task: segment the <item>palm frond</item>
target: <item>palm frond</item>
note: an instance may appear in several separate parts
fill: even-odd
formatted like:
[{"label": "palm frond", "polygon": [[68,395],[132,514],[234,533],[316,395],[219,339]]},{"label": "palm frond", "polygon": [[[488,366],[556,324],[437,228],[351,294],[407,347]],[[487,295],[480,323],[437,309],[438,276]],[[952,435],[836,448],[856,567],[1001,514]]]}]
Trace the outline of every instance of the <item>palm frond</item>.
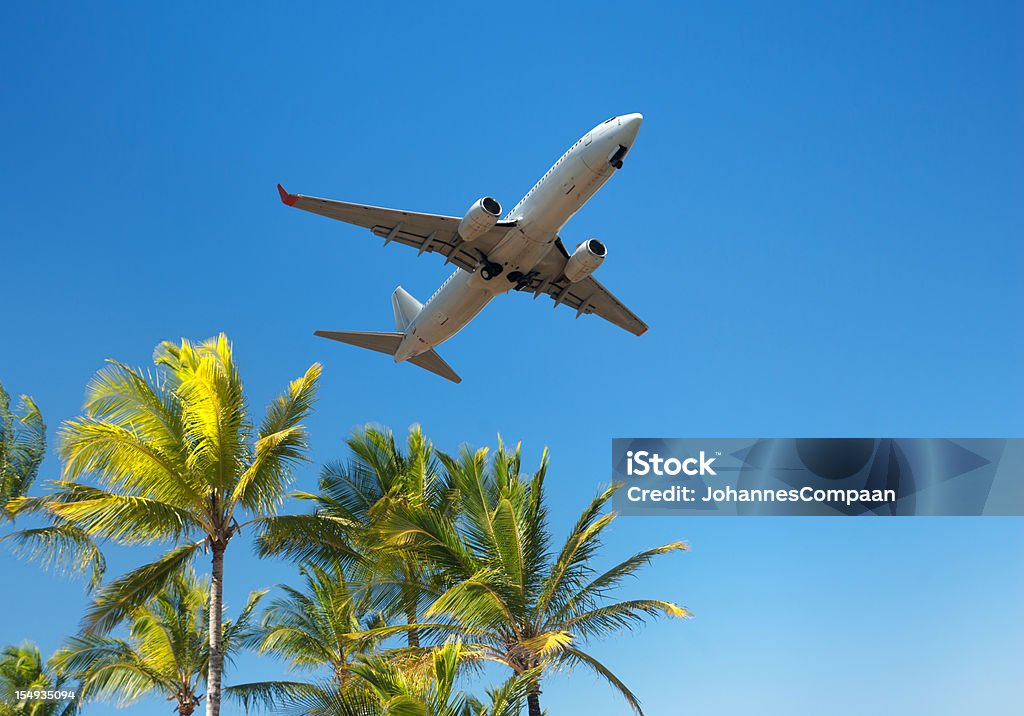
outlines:
[{"label": "palm frond", "polygon": [[507,627],[509,631],[516,632],[521,629],[521,624],[515,613],[503,599],[499,591],[502,575],[494,571],[480,572],[472,578],[460,582],[445,592],[428,608],[425,614],[427,618],[443,615],[463,626],[480,630],[498,630],[502,626]]},{"label": "palm frond", "polygon": [[88,608],[83,623],[84,633],[89,634],[101,634],[107,632],[165,588],[169,580],[188,565],[205,543],[200,541],[190,544],[182,545],[171,550],[155,562],[133,570],[103,587],[93,602]]},{"label": "palm frond", "polygon": [[566,647],[561,650],[561,662],[569,666],[582,665],[588,668],[611,684],[625,699],[630,706],[639,716],[644,716],[639,700],[625,684],[609,669],[590,655],[580,650],[570,647]]},{"label": "palm frond", "polygon": [[674,542],[637,553],[600,574],[561,601],[554,613],[548,617],[551,622],[562,621],[580,612],[588,609],[599,599],[605,596],[607,592],[615,588],[626,578],[634,575],[638,570],[647,565],[657,556],[674,552],[688,550],[688,545],[684,542]]},{"label": "palm frond", "polygon": [[684,608],[667,601],[646,599],[624,601],[595,608],[566,620],[561,624],[564,628],[577,632],[585,638],[595,636],[604,636],[615,631],[633,629],[645,623],[647,617],[654,617],[662,615],[678,618],[687,618],[691,613]]},{"label": "palm frond", "polygon": [[339,559],[359,561],[362,557],[353,543],[361,525],[348,519],[325,514],[282,515],[260,518],[254,521],[257,528],[256,549],[258,556],[280,556],[302,563],[328,564]]},{"label": "palm frond", "polygon": [[225,335],[221,334],[196,346],[183,338],[179,347],[167,341],[158,348],[154,358],[158,366],[164,366],[173,378],[174,392],[180,407],[180,419],[185,440],[188,446],[185,466],[191,474],[201,476],[208,489],[230,492],[239,465],[248,461],[251,450],[247,443],[251,430],[241,378],[233,359],[231,346]]},{"label": "palm frond", "polygon": [[174,455],[181,452],[183,437],[178,406],[165,373],[147,374],[115,360],[108,360],[108,367],[96,373],[86,388],[85,414],[95,420],[125,426],[133,426],[138,433],[146,436],[147,441],[166,455]]},{"label": "palm frond", "polygon": [[470,577],[477,572],[477,564],[458,525],[451,517],[434,511],[405,506],[397,506],[382,522],[377,531],[390,547],[413,550],[435,565],[453,580],[457,580]]},{"label": "palm frond", "polygon": [[180,457],[166,451],[130,426],[87,417],[65,421],[60,430],[59,452],[63,461],[63,476],[66,481],[74,481],[86,474],[95,474],[110,489],[194,507],[201,504],[188,477],[188,471],[180,464]]},{"label": "palm frond", "polygon": [[525,605],[527,597],[525,593],[526,583],[525,545],[523,543],[523,528],[517,520],[517,515],[511,501],[507,497],[499,500],[493,511],[494,539],[494,548],[500,558],[503,576],[505,576],[515,592],[519,605]]},{"label": "palm frond", "polygon": [[57,482],[58,494],[52,499],[49,509],[57,517],[78,527],[92,537],[113,540],[122,544],[148,544],[160,541],[184,539],[200,530],[208,534],[212,529],[191,511],[169,503],[150,498],[113,493],[78,483]]},{"label": "palm frond", "polygon": [[231,653],[243,645],[251,642],[259,632],[257,626],[253,623],[256,608],[270,590],[256,590],[249,594],[245,605],[236,618],[223,620],[222,651],[227,654]]},{"label": "palm frond", "polygon": [[368,689],[351,686],[341,686],[334,684],[321,684],[319,688],[296,693],[275,711],[290,716],[385,716],[386,712],[378,698]]},{"label": "palm frond", "polygon": [[474,715],[483,716],[520,716],[525,701],[530,691],[535,685],[542,673],[541,668],[535,668],[510,677],[496,687],[486,691],[489,701],[488,705],[477,703],[473,709]]},{"label": "palm frond", "polygon": [[10,410],[10,397],[0,383],[0,518],[13,519],[13,514],[8,512],[6,504],[11,500],[25,495],[35,479],[46,450],[46,427],[40,411],[30,397],[21,395],[19,407],[20,416]]},{"label": "palm frond", "polygon": [[48,526],[16,531],[0,539],[0,542],[11,539],[11,549],[17,555],[35,561],[44,567],[71,574],[89,574],[88,590],[95,589],[101,582],[106,570],[106,561],[97,543],[80,527],[66,522],[59,522]]},{"label": "palm frond", "polygon": [[[354,644],[379,642],[395,636],[404,635],[411,630],[416,630],[426,639],[438,642],[445,638],[455,637],[480,641],[477,645],[482,651],[488,647],[486,640],[493,637],[493,633],[489,631],[454,622],[430,621],[426,621],[413,624],[396,624],[373,627],[346,635]],[[398,653],[409,650],[394,650]]]},{"label": "palm frond", "polygon": [[224,688],[223,693],[228,699],[237,704],[247,713],[251,711],[261,711],[279,713],[289,710],[289,704],[293,705],[304,701],[327,700],[324,696],[330,692],[330,686],[301,682],[279,680],[275,681],[252,682],[232,685]]},{"label": "palm frond", "polygon": [[174,673],[161,673],[145,662],[128,642],[122,639],[101,635],[80,635],[70,637],[65,646],[54,655],[53,662],[57,669],[79,680],[83,699],[116,699],[121,706],[129,705],[156,688],[173,693],[175,688]]},{"label": "palm frond", "polygon": [[438,456],[447,473],[447,481],[451,489],[458,493],[460,506],[459,523],[461,537],[473,553],[486,553],[494,543],[495,531],[492,512],[496,499],[496,487],[493,479],[489,479],[486,470],[487,449],[480,449],[474,452],[467,448],[460,451],[458,460],[441,452]]},{"label": "palm frond", "polygon": [[538,634],[521,640],[520,644],[528,650],[542,659],[546,659],[551,655],[558,652],[568,645],[572,644],[574,640],[573,634],[566,630],[556,630]]},{"label": "palm frond", "polygon": [[295,466],[304,460],[307,447],[307,434],[301,423],[311,411],[322,369],[319,363],[314,363],[301,378],[294,380],[286,391],[271,403],[257,433],[253,460],[239,478],[232,493],[232,501],[254,512],[263,513],[273,510],[282,499],[285,487]]},{"label": "palm frond", "polygon": [[312,497],[317,503],[318,510],[337,516],[349,518],[364,524],[369,522],[369,512],[383,495],[374,472],[359,460],[353,460],[349,462],[336,461],[325,464],[321,470],[318,493]]},{"label": "palm frond", "polygon": [[592,571],[589,565],[600,546],[600,534],[616,518],[613,513],[603,513],[604,507],[614,494],[616,487],[611,486],[594,498],[580,516],[570,533],[549,572],[537,602],[535,619],[542,619],[552,602],[560,592],[568,591],[573,592],[583,586],[582,582]]}]

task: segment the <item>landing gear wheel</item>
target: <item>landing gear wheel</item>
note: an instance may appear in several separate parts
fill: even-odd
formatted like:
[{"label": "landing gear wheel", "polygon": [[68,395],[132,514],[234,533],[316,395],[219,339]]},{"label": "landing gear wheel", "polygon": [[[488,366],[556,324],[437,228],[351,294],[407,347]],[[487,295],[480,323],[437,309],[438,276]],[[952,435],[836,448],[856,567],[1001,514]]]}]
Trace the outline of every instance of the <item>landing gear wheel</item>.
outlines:
[{"label": "landing gear wheel", "polygon": [[488,281],[502,274],[503,268],[501,264],[493,263],[486,263],[481,267],[480,272],[481,277]]}]

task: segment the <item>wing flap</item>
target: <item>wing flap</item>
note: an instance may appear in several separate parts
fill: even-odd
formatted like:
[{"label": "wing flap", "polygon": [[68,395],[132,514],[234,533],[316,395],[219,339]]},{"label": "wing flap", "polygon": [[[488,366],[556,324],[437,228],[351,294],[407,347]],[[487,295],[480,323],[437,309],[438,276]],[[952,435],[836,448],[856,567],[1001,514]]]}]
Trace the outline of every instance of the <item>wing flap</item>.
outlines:
[{"label": "wing flap", "polygon": [[480,262],[481,253],[487,254],[497,246],[514,224],[500,222],[490,231],[473,241],[471,245],[465,243],[459,238],[458,229],[461,219],[457,217],[406,211],[340,201],[289,193],[279,184],[278,189],[283,203],[295,208],[368,229],[376,235],[385,239],[385,245],[394,242],[417,249],[418,253],[437,253],[446,257],[446,261],[468,271],[474,271]]}]

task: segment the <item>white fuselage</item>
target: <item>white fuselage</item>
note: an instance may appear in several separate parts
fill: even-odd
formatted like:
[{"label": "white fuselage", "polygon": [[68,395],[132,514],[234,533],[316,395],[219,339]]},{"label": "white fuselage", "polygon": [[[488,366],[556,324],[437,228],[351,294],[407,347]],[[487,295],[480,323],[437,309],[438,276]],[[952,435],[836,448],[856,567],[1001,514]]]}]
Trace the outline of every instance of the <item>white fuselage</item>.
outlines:
[{"label": "white fuselage", "polygon": [[609,161],[621,147],[631,148],[643,120],[641,114],[629,114],[610,119],[591,130],[566,151],[502,221],[515,223],[504,238],[487,256],[488,260],[502,265],[502,274],[486,280],[479,269],[473,272],[457,269],[434,293],[406,329],[406,334],[395,356],[396,362],[403,361],[429,350],[452,337],[473,319],[495,296],[513,289],[517,283],[507,277],[511,274],[527,274],[551,251],[561,229],[610,178],[617,169]]}]

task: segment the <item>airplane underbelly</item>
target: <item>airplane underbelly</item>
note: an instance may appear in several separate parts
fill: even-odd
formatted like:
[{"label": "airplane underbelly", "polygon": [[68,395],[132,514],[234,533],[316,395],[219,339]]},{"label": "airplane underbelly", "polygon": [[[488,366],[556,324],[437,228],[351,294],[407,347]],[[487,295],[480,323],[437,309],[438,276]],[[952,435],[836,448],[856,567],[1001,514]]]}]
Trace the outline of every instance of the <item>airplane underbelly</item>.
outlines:
[{"label": "airplane underbelly", "polygon": [[417,341],[419,352],[425,351],[444,342],[452,337],[468,324],[490,301],[495,295],[493,291],[478,285],[477,275],[462,271],[458,278],[427,303],[411,328],[411,332]]},{"label": "airplane underbelly", "polygon": [[547,182],[525,209],[520,225],[523,233],[538,242],[549,244],[564,226],[586,203],[610,177],[595,172],[585,165],[582,160],[577,159],[563,167],[561,171]]},{"label": "airplane underbelly", "polygon": [[[532,229],[522,228],[517,230],[513,241],[508,242],[490,255],[493,260],[502,263],[506,274],[515,271],[524,272],[529,270],[540,261],[550,248],[551,244],[555,237],[554,232],[538,230],[539,226]],[[493,292],[496,281],[490,281],[482,285]],[[501,286],[504,291],[510,286]]]}]

